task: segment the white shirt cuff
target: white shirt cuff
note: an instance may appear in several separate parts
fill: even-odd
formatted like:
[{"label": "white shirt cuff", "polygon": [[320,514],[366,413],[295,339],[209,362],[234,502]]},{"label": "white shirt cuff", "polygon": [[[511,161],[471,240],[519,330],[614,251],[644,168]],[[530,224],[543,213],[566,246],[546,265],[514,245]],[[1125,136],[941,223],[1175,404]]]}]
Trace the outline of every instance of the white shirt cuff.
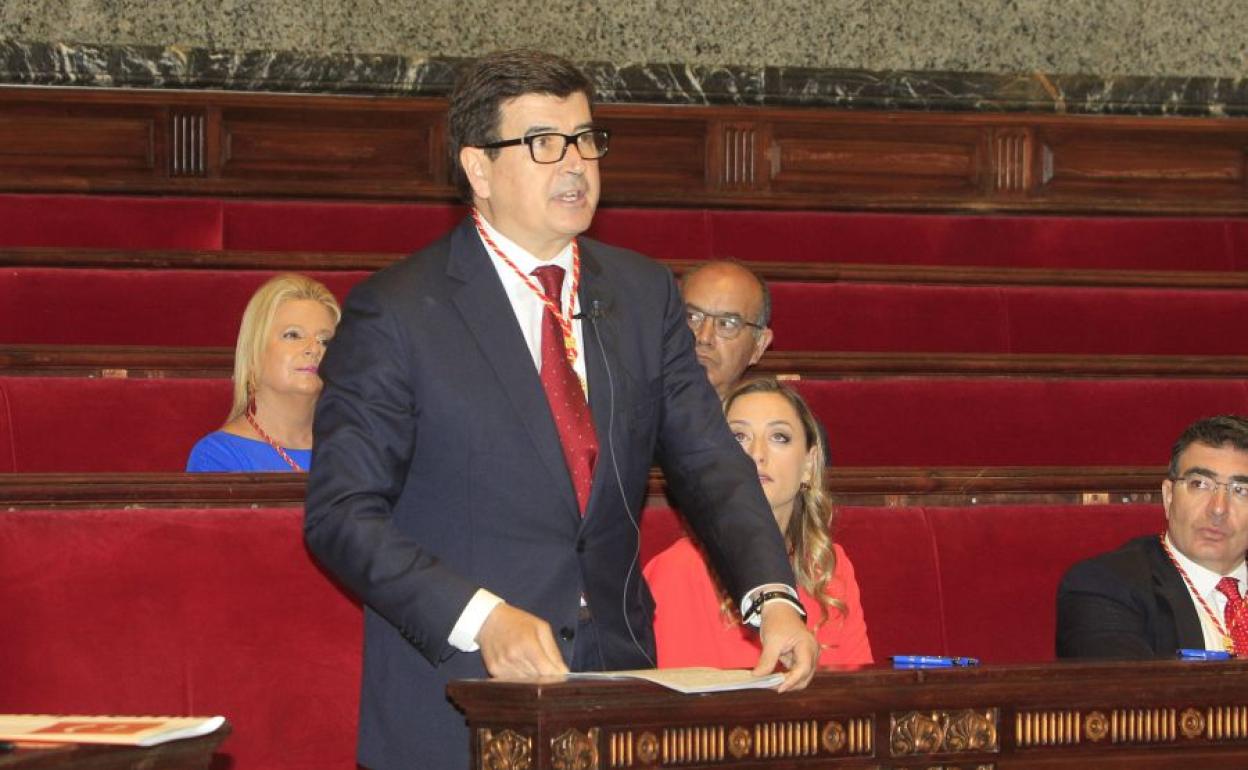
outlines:
[{"label": "white shirt cuff", "polygon": [[765,584],[756,587],[745,594],[740,603],[740,613],[743,618],[749,618],[745,621],[748,625],[759,627],[761,623],[761,613],[751,613],[755,597],[766,591],[783,591],[789,594],[796,602],[800,602],[799,595],[793,587],[783,584]]},{"label": "white shirt cuff", "polygon": [[480,649],[476,638],[490,613],[500,604],[504,603],[503,599],[481,587],[473,596],[465,607],[448,637],[448,643],[463,652],[474,652]]}]

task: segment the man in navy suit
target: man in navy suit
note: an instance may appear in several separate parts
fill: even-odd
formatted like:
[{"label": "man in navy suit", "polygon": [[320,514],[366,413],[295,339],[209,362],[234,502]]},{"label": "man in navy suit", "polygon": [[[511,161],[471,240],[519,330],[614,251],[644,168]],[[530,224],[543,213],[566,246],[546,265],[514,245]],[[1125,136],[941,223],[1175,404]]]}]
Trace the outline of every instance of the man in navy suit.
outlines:
[{"label": "man in navy suit", "polygon": [[1160,488],[1167,522],[1165,533],[1133,539],[1118,549],[1078,563],[1066,573],[1057,591],[1057,656],[1063,658],[1170,658],[1183,648],[1225,650],[1248,658],[1248,606],[1242,597],[1248,577],[1245,555],[1248,550],[1248,419],[1232,414],[1198,420],[1185,430],[1172,449],[1167,477]]},{"label": "man in navy suit", "polygon": [[650,667],[654,658],[650,598],[638,565],[639,524],[651,461],[658,458],[673,496],[705,547],[725,586],[763,636],[759,674],[781,663],[788,669],[781,691],[807,685],[819,650],[796,605],[789,562],[751,462],[732,439],[693,347],[684,308],[670,271],[637,254],[576,237],[590,225],[599,196],[598,159],[607,152],[609,133],[591,120],[591,84],[568,62],[546,54],[515,50],[484,56],[465,71],[451,96],[449,130],[458,181],[473,203],[474,213],[439,242],[370,278],[353,291],[321,373],[325,386],[315,417],[314,470],[309,480],[305,534],[309,549],[365,603],[365,647],[358,758],[368,768],[466,768],[469,755],[467,725],[445,698],[445,684],[457,678],[558,676],[568,671]]}]

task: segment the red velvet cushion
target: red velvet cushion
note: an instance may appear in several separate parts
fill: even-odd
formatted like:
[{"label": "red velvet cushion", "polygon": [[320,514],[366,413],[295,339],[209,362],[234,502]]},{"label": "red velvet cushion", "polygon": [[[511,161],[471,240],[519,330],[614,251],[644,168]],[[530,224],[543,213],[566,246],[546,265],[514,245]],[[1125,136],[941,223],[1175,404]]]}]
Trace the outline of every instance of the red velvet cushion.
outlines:
[{"label": "red velvet cushion", "polygon": [[373,253],[407,253],[423,247],[445,234],[461,220],[466,212],[465,207],[440,204],[411,204],[279,201],[228,201],[224,203],[223,248],[241,250],[284,251],[328,251]]},{"label": "red velvet cushion", "polygon": [[1010,347],[1007,319],[997,287],[967,287],[781,282],[770,283],[773,305],[773,346],[776,350],[980,352],[1006,352]]},{"label": "red velvet cushion", "polygon": [[777,350],[825,350],[923,352],[1191,355],[1248,354],[1248,335],[1192,333],[1191,319],[1198,318],[1210,328],[1233,328],[1248,316],[1248,292],[1159,289],[910,285],[892,284],[809,283],[772,282],[774,346]]},{"label": "red velvet cushion", "polygon": [[932,543],[930,527],[923,509],[918,507],[842,507],[833,538],[842,545],[853,564],[860,589],[869,638],[875,660],[882,661],[888,656],[902,654],[947,654],[949,630],[944,615],[944,600],[941,581],[936,578],[940,563]]},{"label": "red velvet cushion", "polygon": [[930,507],[926,509],[940,566],[941,588],[949,641],[949,654],[977,657],[989,662],[1045,661],[1054,659],[1056,589],[1061,576],[1075,562],[1115,548],[1134,536],[1161,531],[1165,522],[1159,505],[1132,504],[1084,506],[1038,506]]},{"label": "red velvet cushion", "polygon": [[228,379],[105,379],[38,377],[0,377],[0,406],[7,401],[11,419],[0,413],[0,440],[7,430],[12,437],[15,472],[183,471],[191,447],[200,437],[220,427],[226,418],[231,404],[232,386]]},{"label": "red velvet cushion", "polygon": [[656,259],[706,260],[716,257],[710,229],[711,211],[696,209],[644,209],[603,207],[599,209],[587,235],[609,244],[634,250]]},{"label": "red velvet cushion", "polygon": [[1096,217],[980,216],[937,214],[882,214],[798,211],[711,211],[712,255],[747,260],[806,261],[1122,269],[1241,270],[1248,259],[1248,221],[1240,219],[1207,219]]},{"label": "red velvet cushion", "polygon": [[1248,386],[1238,380],[1043,380],[944,378],[849,381],[801,381],[796,384],[825,425],[832,454],[838,465],[864,466],[1019,465],[1165,465],[1171,445],[1186,426],[1198,418],[1223,413],[1248,413]]},{"label": "red velvet cushion", "polygon": [[[99,344],[189,346],[234,346],[244,309],[255,290],[276,273],[265,271],[225,270],[118,270],[92,269],[0,268],[0,295],[12,301],[0,301],[0,344]],[[325,283],[341,301],[352,286],[368,274],[363,272],[310,272],[310,276]]]},{"label": "red velvet cushion", "polygon": [[226,715],[234,731],[219,750],[233,758],[232,770],[338,770],[353,767],[361,653],[361,613],[320,571],[302,546],[300,509],[137,510],[0,511],[0,602],[9,618],[0,637],[0,660],[5,661],[0,712],[32,713]]},{"label": "red velvet cushion", "polygon": [[213,199],[72,195],[0,194],[0,247],[68,247],[134,249],[177,249],[206,250],[222,248],[221,232],[222,226],[221,202]]}]

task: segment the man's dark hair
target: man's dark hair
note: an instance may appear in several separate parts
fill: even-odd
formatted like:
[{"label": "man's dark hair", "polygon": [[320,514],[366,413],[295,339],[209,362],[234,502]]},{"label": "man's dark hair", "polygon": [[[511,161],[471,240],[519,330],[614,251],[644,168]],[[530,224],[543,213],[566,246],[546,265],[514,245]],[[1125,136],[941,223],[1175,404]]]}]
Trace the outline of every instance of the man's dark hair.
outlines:
[{"label": "man's dark hair", "polygon": [[1180,456],[1191,444],[1200,444],[1215,448],[1230,446],[1237,450],[1248,452],[1248,419],[1237,415],[1219,415],[1196,421],[1187,427],[1172,447],[1168,474],[1171,479],[1177,478],[1180,470],[1178,466]]},{"label": "man's dark hair", "polygon": [[[450,95],[448,115],[448,142],[455,184],[465,200],[471,203],[472,191],[459,159],[460,149],[466,146],[478,146],[505,139],[498,135],[502,103],[527,94],[544,94],[564,98],[580,91],[593,106],[593,87],[587,77],[568,60],[545,52],[525,49],[491,52],[475,60],[462,70]],[[498,156],[499,149],[486,150],[491,159]]]}]

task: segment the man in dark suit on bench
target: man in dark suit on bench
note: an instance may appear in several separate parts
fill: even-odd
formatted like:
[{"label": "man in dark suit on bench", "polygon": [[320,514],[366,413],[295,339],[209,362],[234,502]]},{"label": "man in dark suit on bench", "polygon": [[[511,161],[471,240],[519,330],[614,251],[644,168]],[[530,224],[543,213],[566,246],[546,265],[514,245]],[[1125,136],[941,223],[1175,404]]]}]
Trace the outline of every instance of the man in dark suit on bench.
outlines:
[{"label": "man in dark suit on bench", "polygon": [[1064,577],[1058,591],[1057,628],[1057,656],[1065,658],[1135,658],[1174,657],[1179,649],[1224,651],[1248,658],[1248,611],[1243,596],[1248,574],[1244,556],[1248,548],[1248,419],[1226,415],[1202,419],[1187,428],[1173,447],[1168,475],[1161,488],[1167,523],[1166,532],[1133,539],[1119,549],[1075,565]]}]

